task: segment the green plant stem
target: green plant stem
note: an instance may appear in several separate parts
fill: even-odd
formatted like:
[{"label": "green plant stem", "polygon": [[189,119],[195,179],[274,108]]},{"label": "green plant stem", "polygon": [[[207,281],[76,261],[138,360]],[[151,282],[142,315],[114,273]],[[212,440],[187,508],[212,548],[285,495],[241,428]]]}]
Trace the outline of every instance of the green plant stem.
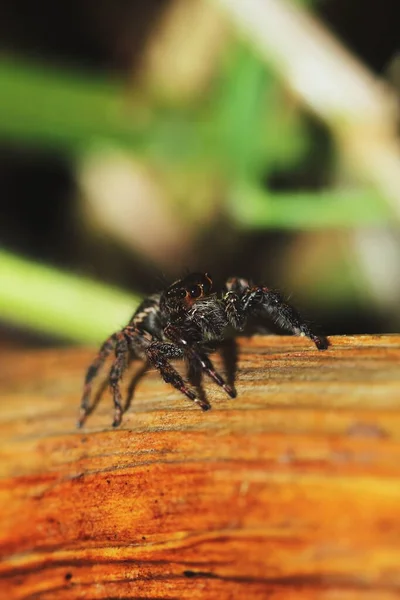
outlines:
[{"label": "green plant stem", "polygon": [[139,301],[139,297],[102,284],[18,257],[4,251],[0,251],[0,316],[2,320],[43,333],[79,343],[99,343],[114,331],[126,324]]},{"label": "green plant stem", "polygon": [[337,189],[315,192],[299,192],[274,194],[250,184],[237,186],[230,195],[227,205],[228,214],[239,227],[253,229],[279,228],[284,229],[301,229],[334,228],[380,225],[389,223],[392,217],[390,209],[381,199],[378,193],[373,190],[359,190]]},{"label": "green plant stem", "polygon": [[79,73],[67,73],[36,65],[3,58],[0,62],[0,134],[3,139],[30,141],[37,144],[61,147],[74,152],[92,145],[115,145],[119,147],[140,149],[146,138],[147,121],[142,116],[140,107],[136,107],[134,115],[121,82]]}]

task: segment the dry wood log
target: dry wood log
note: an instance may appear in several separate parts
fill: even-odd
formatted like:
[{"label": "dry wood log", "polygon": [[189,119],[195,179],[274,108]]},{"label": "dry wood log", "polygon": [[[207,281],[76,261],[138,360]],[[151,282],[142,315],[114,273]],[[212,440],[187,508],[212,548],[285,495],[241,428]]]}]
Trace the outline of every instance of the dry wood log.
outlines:
[{"label": "dry wood log", "polygon": [[0,597],[6,599],[105,599],[120,598],[211,599],[246,598],[350,600],[354,598],[391,600],[400,596],[400,336],[332,337],[329,351],[319,352],[306,340],[289,337],[255,337],[240,341],[236,400],[227,399],[213,383],[204,382],[213,410],[204,413],[160,380],[156,372],[147,373],[139,382],[120,429],[111,430],[112,404],[107,391],[81,432],[75,426],[83,373],[93,354],[87,349],[60,349],[0,355],[0,547]]}]

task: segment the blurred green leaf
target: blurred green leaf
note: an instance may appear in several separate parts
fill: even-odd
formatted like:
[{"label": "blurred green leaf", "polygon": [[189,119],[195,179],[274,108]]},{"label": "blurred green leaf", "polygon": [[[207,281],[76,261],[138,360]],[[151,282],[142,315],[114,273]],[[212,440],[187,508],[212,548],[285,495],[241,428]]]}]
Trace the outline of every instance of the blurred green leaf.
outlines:
[{"label": "blurred green leaf", "polygon": [[225,206],[227,213],[240,227],[256,229],[275,228],[304,228],[354,226],[387,222],[390,218],[389,211],[373,190],[303,192],[274,195],[262,189],[260,182],[278,165],[293,166],[305,155],[310,143],[309,135],[299,112],[283,106],[281,89],[276,80],[250,48],[236,40],[229,50],[216,86],[210,92],[208,98],[187,107],[155,106],[146,105],[134,99],[132,90],[128,94],[122,82],[97,78],[92,75],[70,74],[4,59],[0,63],[0,138],[58,147],[72,152],[87,151],[92,147],[114,145],[140,155],[142,159],[163,169],[170,176],[184,180],[183,175],[189,173],[186,180],[188,198],[191,183],[198,181],[200,173],[204,182],[215,185],[215,176],[225,181],[224,185],[233,190]]},{"label": "blurred green leaf", "polygon": [[329,189],[324,191],[310,192],[299,192],[274,194],[252,185],[241,184],[232,189],[228,202],[228,211],[235,222],[242,228],[260,229],[271,228],[286,228],[303,229],[348,227],[384,224],[390,222],[392,216],[389,208],[374,190],[363,190]]},{"label": "blurred green leaf", "polygon": [[281,89],[275,78],[253,50],[240,41],[235,41],[231,46],[221,72],[213,102],[214,118],[212,118],[214,142],[211,146],[213,152],[217,151],[216,159],[220,161],[228,177],[240,180],[254,180],[265,175],[274,167],[280,164],[290,165],[304,153],[307,147],[307,132],[302,128],[298,114],[292,110],[286,110],[282,105]]},{"label": "blurred green leaf", "polygon": [[86,148],[92,144],[114,144],[128,148],[141,147],[145,141],[146,123],[138,114],[135,119],[131,118],[128,103],[124,104],[124,91],[122,83],[94,77],[93,75],[69,74],[65,72],[4,59],[0,60],[0,135],[3,139],[20,140],[37,144],[56,145],[71,150]]},{"label": "blurred green leaf", "polygon": [[114,331],[126,324],[139,302],[139,297],[105,285],[15,256],[5,251],[0,251],[0,313],[3,320],[41,332],[81,343],[99,343]]}]

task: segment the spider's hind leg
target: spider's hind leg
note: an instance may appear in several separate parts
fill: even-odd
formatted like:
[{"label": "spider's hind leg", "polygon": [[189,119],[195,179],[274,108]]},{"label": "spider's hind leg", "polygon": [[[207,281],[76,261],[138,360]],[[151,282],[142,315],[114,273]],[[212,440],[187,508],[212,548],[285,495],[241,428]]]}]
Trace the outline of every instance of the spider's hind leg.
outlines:
[{"label": "spider's hind leg", "polygon": [[115,349],[115,354],[116,358],[110,370],[109,381],[113,396],[114,408],[114,419],[112,425],[113,427],[117,427],[121,422],[123,410],[122,407],[122,398],[119,383],[128,364],[130,356],[129,355],[129,347],[127,338],[122,330],[118,335],[118,340]]},{"label": "spider's hind leg", "polygon": [[85,379],[83,393],[80,406],[80,413],[77,424],[78,428],[82,427],[85,420],[90,411],[89,403],[93,380],[104,363],[106,359],[113,349],[118,337],[118,333],[114,333],[103,343],[97,355],[92,363],[89,367],[86,374]]}]

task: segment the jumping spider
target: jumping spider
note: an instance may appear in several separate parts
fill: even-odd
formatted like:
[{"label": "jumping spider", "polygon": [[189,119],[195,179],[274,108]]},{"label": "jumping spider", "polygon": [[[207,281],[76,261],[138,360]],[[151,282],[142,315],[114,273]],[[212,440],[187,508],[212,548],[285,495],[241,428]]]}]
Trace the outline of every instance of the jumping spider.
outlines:
[{"label": "jumping spider", "polygon": [[86,374],[78,427],[82,426],[90,410],[89,403],[92,381],[108,355],[115,349],[115,360],[109,373],[109,383],[113,394],[114,408],[114,428],[120,424],[122,416],[122,401],[119,383],[130,360],[135,358],[142,359],[159,371],[162,378],[199,405],[204,411],[212,407],[205,399],[199,399],[171,364],[169,360],[185,358],[190,367],[201,369],[233,399],[237,393],[215,370],[208,356],[210,342],[223,341],[228,326],[242,332],[249,316],[263,313],[269,316],[273,322],[295,334],[309,337],[320,351],[328,347],[327,339],[314,333],[294,308],[285,302],[279,293],[261,285],[253,285],[245,279],[234,277],[227,281],[223,290],[219,292],[212,292],[212,280],[209,274],[193,273],[175,282],[164,291],[150,296],[142,302],[126,327],[110,336],[103,344]]}]

